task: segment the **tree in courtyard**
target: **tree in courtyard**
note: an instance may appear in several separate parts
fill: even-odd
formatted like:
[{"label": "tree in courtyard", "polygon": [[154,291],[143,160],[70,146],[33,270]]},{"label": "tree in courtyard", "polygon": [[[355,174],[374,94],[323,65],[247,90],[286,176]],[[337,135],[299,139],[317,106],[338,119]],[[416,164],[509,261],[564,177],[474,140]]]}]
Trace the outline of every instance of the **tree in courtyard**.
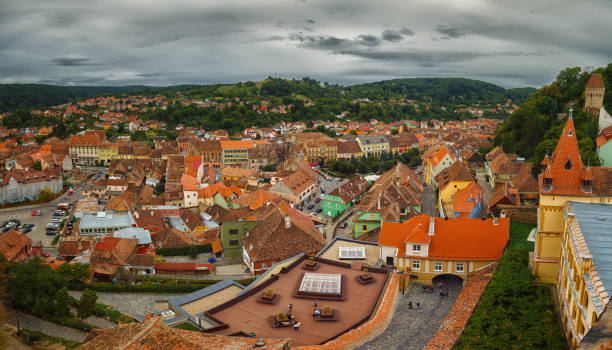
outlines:
[{"label": "tree in courtyard", "polygon": [[93,291],[87,288],[83,292],[79,301],[77,309],[77,316],[82,319],[84,319],[92,315],[94,311],[97,299],[97,294]]},{"label": "tree in courtyard", "polygon": [[55,295],[55,315],[60,318],[67,318],[71,316],[70,311],[70,297],[68,291],[66,287],[61,287],[63,288],[59,289]]},{"label": "tree in courtyard", "polygon": [[53,195],[52,191],[48,188],[45,187],[44,189],[40,191],[38,196],[37,199],[41,201],[48,201],[52,199]]}]

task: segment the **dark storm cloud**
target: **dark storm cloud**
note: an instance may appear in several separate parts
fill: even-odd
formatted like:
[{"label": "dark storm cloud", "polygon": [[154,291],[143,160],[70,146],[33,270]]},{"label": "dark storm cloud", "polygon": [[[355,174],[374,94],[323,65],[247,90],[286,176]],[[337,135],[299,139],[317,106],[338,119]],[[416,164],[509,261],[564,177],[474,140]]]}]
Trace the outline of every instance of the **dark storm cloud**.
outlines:
[{"label": "dark storm cloud", "polygon": [[380,40],[377,36],[370,34],[366,34],[362,35],[359,35],[358,38],[359,42],[363,45],[373,47],[371,46],[376,46],[380,45]]},{"label": "dark storm cloud", "polygon": [[607,36],[612,30],[609,15],[612,11],[612,2],[605,0],[582,2],[559,0],[501,2],[497,1],[419,2],[336,0],[332,1],[270,0],[251,2],[228,0],[217,2],[182,0],[177,2],[122,0],[89,1],[67,0],[29,0],[25,1],[4,1],[0,7],[0,83],[45,81],[60,84],[102,84],[106,85],[139,84],[164,85],[205,82],[210,83],[260,79],[269,75],[292,77],[312,76],[324,81],[346,83],[406,76],[455,76],[478,77],[506,86],[541,85],[550,81],[560,69],[569,66],[602,66],[609,63],[612,53]]},{"label": "dark storm cloud", "polygon": [[401,32],[393,30],[385,30],[382,34],[382,39],[386,41],[393,42],[397,42],[401,41],[404,37],[404,36]]},{"label": "dark storm cloud", "polygon": [[444,25],[438,25],[435,29],[436,32],[444,35],[450,38],[456,39],[464,36],[468,34],[461,29],[456,27],[448,27]]},{"label": "dark storm cloud", "polygon": [[86,58],[77,58],[63,57],[59,57],[51,60],[54,64],[61,66],[73,67],[78,66],[92,65],[95,63],[92,63],[90,59]]}]

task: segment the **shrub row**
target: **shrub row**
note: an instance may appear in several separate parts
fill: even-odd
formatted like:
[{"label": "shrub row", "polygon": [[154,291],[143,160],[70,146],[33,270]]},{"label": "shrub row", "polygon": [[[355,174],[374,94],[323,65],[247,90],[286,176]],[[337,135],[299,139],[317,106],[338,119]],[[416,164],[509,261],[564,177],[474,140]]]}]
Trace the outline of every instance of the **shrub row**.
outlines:
[{"label": "shrub row", "polygon": [[196,245],[179,247],[171,248],[159,248],[155,249],[156,254],[163,256],[184,256],[197,254],[209,252],[212,252],[212,248],[210,244],[205,244],[201,245]]},{"label": "shrub row", "polygon": [[[218,280],[194,280],[190,281],[186,280],[164,280],[163,284],[160,279],[159,283],[149,281],[136,285],[132,285],[120,282],[114,284],[108,283],[88,283],[90,284],[74,282],[70,284],[68,288],[71,290],[77,290],[82,291],[87,288],[97,292],[131,292],[154,293],[189,293],[209,286],[220,281]],[[246,279],[242,280],[237,280],[236,282],[246,286],[251,283],[254,279]]]}]

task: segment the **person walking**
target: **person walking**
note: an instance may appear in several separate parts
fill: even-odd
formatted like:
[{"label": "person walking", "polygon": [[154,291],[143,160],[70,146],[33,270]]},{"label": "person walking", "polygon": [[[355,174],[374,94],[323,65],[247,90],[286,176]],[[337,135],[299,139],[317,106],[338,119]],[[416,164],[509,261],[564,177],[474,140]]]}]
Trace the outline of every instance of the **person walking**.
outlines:
[{"label": "person walking", "polygon": [[298,331],[301,324],[299,322],[295,322],[293,326],[294,326],[294,330],[297,331]]},{"label": "person walking", "polygon": [[291,313],[293,309],[293,305],[290,303],[289,302],[288,308],[288,312]]},{"label": "person walking", "polygon": [[314,299],[314,307],[316,308],[318,305],[317,299]]},{"label": "person walking", "polygon": [[411,301],[408,303],[408,307],[410,311],[411,310],[413,309],[413,305]]},{"label": "person walking", "polygon": [[416,304],[416,309],[420,309],[420,304],[418,301]]}]

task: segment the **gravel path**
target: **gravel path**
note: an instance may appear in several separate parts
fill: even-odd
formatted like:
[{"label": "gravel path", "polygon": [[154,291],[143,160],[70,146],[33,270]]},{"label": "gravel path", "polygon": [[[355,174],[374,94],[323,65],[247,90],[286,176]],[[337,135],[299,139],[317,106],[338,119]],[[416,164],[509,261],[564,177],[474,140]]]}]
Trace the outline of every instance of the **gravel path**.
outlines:
[{"label": "gravel path", "polygon": [[[119,293],[97,292],[98,298],[97,302],[106,305],[111,306],[122,313],[132,316],[137,314],[144,315],[158,311],[154,307],[154,302],[157,300],[166,300],[175,298],[184,294],[169,294],[147,293]],[[79,299],[82,293],[81,291],[69,291],[70,295],[78,299]]]},{"label": "gravel path", "polygon": [[[449,296],[441,301],[439,294],[440,290],[438,288],[432,293],[426,293],[422,291],[423,284],[411,283],[405,295],[398,295],[397,307],[390,323],[386,330],[378,336],[370,341],[355,348],[359,350],[374,350],[383,349],[388,350],[392,349],[405,350],[418,350],[425,346],[429,340],[436,332],[451,308],[461,289],[461,285],[448,286],[444,289],[449,292]],[[421,307],[417,310],[410,310],[408,304],[411,301],[414,307],[418,301]]]}]

